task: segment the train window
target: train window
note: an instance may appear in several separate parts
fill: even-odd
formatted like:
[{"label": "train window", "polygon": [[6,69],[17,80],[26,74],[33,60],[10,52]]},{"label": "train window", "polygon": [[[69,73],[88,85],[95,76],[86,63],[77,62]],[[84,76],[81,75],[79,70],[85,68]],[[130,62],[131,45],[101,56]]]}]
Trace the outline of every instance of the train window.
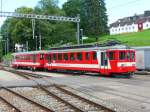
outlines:
[{"label": "train window", "polygon": [[119,59],[122,60],[126,59],[126,55],[124,54],[127,54],[123,51],[120,51],[119,54]]},{"label": "train window", "polygon": [[62,60],[62,54],[60,52],[58,55],[58,60]]},{"label": "train window", "polygon": [[70,60],[75,60],[74,55],[74,53],[71,53],[70,56]]},{"label": "train window", "polygon": [[115,59],[114,56],[114,52],[110,51],[112,52],[109,52],[109,60],[114,60]]},{"label": "train window", "polygon": [[131,60],[135,60],[135,53],[133,52],[131,52]]},{"label": "train window", "polygon": [[86,52],[86,60],[89,60],[90,58],[90,53],[88,52]]},{"label": "train window", "polygon": [[36,54],[33,54],[33,61],[35,64],[36,60]]},{"label": "train window", "polygon": [[97,53],[95,52],[93,52],[93,60],[96,60],[97,58]]},{"label": "train window", "polygon": [[130,60],[131,52],[127,52],[127,59]]},{"label": "train window", "polygon": [[64,60],[68,60],[68,54],[66,52],[64,55]]},{"label": "train window", "polygon": [[40,54],[40,60],[44,60],[44,54]]},{"label": "train window", "polygon": [[82,60],[82,53],[77,53],[77,60]]},{"label": "train window", "polygon": [[51,59],[50,54],[47,54],[46,57],[46,58],[49,62]]},{"label": "train window", "polygon": [[56,60],[56,54],[53,54],[53,60]]}]

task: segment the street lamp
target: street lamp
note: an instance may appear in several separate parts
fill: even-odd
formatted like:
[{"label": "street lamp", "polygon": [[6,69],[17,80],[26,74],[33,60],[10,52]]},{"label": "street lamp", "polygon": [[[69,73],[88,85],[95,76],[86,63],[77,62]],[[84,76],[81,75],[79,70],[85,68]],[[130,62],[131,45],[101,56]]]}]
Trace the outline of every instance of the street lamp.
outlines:
[{"label": "street lamp", "polygon": [[80,39],[83,45],[83,29],[80,29]]},{"label": "street lamp", "polygon": [[36,46],[36,52],[37,50],[37,37],[39,36],[35,36]]}]

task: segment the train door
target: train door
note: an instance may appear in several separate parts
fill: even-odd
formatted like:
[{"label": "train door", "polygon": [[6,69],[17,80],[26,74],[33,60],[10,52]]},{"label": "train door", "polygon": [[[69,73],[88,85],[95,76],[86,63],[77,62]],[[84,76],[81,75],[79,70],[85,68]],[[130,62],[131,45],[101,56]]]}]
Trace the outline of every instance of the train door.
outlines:
[{"label": "train door", "polygon": [[33,63],[36,63],[36,54],[33,54]]},{"label": "train door", "polygon": [[108,68],[109,70],[108,66],[108,62],[107,53],[105,52],[101,52],[101,68],[103,72],[103,74],[108,74]]},{"label": "train door", "polygon": [[53,54],[48,53],[47,55],[46,53],[46,58],[47,62],[46,63],[48,68],[47,69],[51,70],[52,68],[51,64],[52,62],[52,57],[51,59],[52,55]]}]

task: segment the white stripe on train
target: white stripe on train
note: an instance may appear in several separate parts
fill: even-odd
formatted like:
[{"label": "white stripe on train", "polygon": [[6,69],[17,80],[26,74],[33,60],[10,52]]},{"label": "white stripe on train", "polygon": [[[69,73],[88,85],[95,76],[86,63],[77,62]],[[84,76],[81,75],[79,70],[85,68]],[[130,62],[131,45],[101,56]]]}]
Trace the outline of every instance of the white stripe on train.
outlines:
[{"label": "white stripe on train", "polygon": [[20,65],[18,64],[23,65],[36,65],[37,66],[41,64],[39,63],[27,62],[13,62],[12,64]]},{"label": "white stripe on train", "polygon": [[118,62],[117,66],[120,67],[124,67],[122,66],[127,67],[136,66],[136,62]]},{"label": "white stripe on train", "polygon": [[68,67],[81,68],[98,68],[96,69],[100,68],[105,69],[103,68],[107,69],[111,69],[111,67],[109,66],[101,66],[98,64],[71,64],[57,63],[52,63],[50,64],[46,63],[47,66],[53,66],[58,67],[56,66],[63,67]]}]

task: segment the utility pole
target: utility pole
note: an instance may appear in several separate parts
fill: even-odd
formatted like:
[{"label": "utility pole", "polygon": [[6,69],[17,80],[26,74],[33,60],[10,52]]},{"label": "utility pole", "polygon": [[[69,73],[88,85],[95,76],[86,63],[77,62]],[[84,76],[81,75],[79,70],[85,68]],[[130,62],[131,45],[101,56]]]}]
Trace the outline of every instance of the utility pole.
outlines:
[{"label": "utility pole", "polygon": [[26,41],[26,51],[28,51],[28,41]]},{"label": "utility pole", "polygon": [[41,32],[39,35],[39,50],[41,50],[42,46],[41,47],[42,44],[41,39],[42,41],[41,36]]},{"label": "utility pole", "polygon": [[[3,9],[3,7],[2,9],[3,5],[2,7],[3,1],[1,0],[1,14]],[[2,15],[1,16],[2,18]]]},{"label": "utility pole", "polygon": [[36,52],[38,48],[37,47],[37,37],[39,36],[35,36],[36,44]]},{"label": "utility pole", "polygon": [[[3,4],[2,6],[3,2],[2,0],[1,1],[1,13],[3,12]],[[1,27],[0,25],[0,34],[2,34]],[[2,19],[2,15],[1,15],[1,19]]]},{"label": "utility pole", "polygon": [[7,46],[7,53],[9,53],[9,41],[8,36],[6,41],[8,42],[6,42]]},{"label": "utility pole", "polygon": [[83,29],[80,29],[80,39],[83,45]]},{"label": "utility pole", "polygon": [[33,39],[35,38],[35,19],[32,19],[32,27]]},{"label": "utility pole", "polygon": [[5,56],[7,53],[7,42],[5,40]]},{"label": "utility pole", "polygon": [[[77,24],[77,42],[79,46],[80,44],[80,21],[78,21]],[[78,13],[77,18],[80,19],[80,15]]]}]

